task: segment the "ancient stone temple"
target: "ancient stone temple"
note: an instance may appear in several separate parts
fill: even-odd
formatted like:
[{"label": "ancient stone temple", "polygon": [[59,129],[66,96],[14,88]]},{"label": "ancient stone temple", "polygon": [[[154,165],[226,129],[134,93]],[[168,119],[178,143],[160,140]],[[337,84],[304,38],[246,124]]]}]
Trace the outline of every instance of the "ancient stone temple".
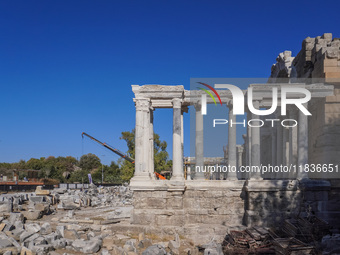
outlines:
[{"label": "ancient stone temple", "polygon": [[[305,172],[265,174],[256,172],[241,177],[231,172],[223,178],[207,179],[201,171],[191,175],[195,165],[208,164],[203,154],[203,122],[202,107],[189,90],[185,90],[183,86],[151,85],[131,85],[135,96],[134,100],[136,107],[135,172],[130,184],[134,192],[134,207],[132,224],[143,226],[147,230],[159,232],[175,231],[180,234],[189,236],[194,240],[201,243],[215,236],[222,239],[229,228],[245,225],[258,225],[269,226],[279,223],[284,219],[301,213],[312,212],[333,224],[339,224],[340,208],[338,201],[340,185],[335,178],[340,175],[335,171],[331,174]],[[248,84],[252,88],[253,104],[256,109],[269,109],[272,104],[272,88],[277,88],[279,100],[282,95],[282,88],[291,86],[309,90],[312,99],[303,105],[312,115],[308,116],[292,106],[286,108],[288,118],[298,120],[299,124],[293,127],[284,127],[278,124],[275,128],[255,127],[248,127],[246,134],[238,134],[236,127],[229,128],[225,162],[238,168],[242,166],[279,165],[331,164],[338,165],[340,156],[340,39],[332,39],[332,34],[325,34],[321,37],[304,39],[301,50],[295,58],[287,51],[280,53],[267,84]],[[173,166],[171,180],[156,180],[154,173],[153,144],[153,111],[157,108],[173,108]],[[196,137],[195,160],[186,159],[184,165],[183,144],[183,119],[189,107],[194,107],[196,111]],[[229,107],[229,121],[236,121],[233,97],[229,90],[222,90],[220,94],[222,102]],[[248,119],[264,119],[246,109]],[[281,121],[280,110],[281,104],[271,117]],[[236,144],[236,135],[243,135],[244,144]],[[289,97],[298,100],[302,95],[298,93],[290,93]],[[243,91],[245,102],[249,96],[247,91]],[[207,103],[214,103],[208,99]]]}]

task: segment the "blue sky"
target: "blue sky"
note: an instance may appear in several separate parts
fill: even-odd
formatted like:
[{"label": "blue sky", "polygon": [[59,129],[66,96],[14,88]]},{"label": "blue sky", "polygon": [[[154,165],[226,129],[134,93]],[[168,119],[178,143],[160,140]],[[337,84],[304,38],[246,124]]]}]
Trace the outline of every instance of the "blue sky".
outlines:
[{"label": "blue sky", "polygon": [[[340,37],[339,1],[307,1],[126,1],[2,1],[0,4],[0,162],[13,162],[23,159],[46,157],[51,155],[80,157],[84,153],[94,152],[107,164],[118,157],[89,140],[82,141],[80,132],[86,132],[124,151],[128,148],[123,141],[119,139],[121,132],[134,129],[135,115],[131,84],[182,84],[189,90],[191,77],[267,77],[278,53],[291,49],[295,56],[300,49],[302,40],[308,36],[314,37],[330,31],[334,37]],[[155,130],[169,145],[170,155],[172,148],[172,110],[155,110]],[[185,146],[188,155],[189,146]],[[188,115],[185,123],[189,124]]]}]

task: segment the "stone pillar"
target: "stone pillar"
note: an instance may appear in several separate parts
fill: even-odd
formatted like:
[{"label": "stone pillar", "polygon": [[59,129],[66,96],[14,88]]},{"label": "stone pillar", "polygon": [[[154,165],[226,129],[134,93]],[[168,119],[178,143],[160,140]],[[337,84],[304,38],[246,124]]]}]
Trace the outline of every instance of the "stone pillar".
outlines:
[{"label": "stone pillar", "polygon": [[[277,156],[276,163],[277,161],[276,165],[279,166],[282,164],[283,164],[283,128],[281,124],[281,120],[280,115],[281,107],[278,107],[277,110],[277,119],[279,119],[279,121],[277,123],[276,131],[277,137],[276,135],[277,141],[276,143],[277,147],[276,146],[277,150],[276,154]],[[280,179],[282,175],[281,174],[280,172],[276,173],[275,174],[276,179]]]},{"label": "stone pillar", "polygon": [[289,137],[288,136],[287,128],[286,127],[282,127],[282,163],[283,165],[287,165],[287,156],[286,158],[287,142]]},{"label": "stone pillar", "polygon": [[182,160],[183,158],[182,163],[183,166],[184,164],[184,112],[188,113],[188,107],[186,106],[181,108],[181,150]]},{"label": "stone pillar", "polygon": [[[229,120],[228,139],[228,164],[232,167],[237,167],[237,157],[236,138],[236,124],[235,126],[236,119],[236,115],[233,114],[233,106],[231,102],[228,104],[229,112]],[[228,181],[229,180],[237,180],[237,173],[235,172],[229,172],[227,176]]]},{"label": "stone pillar", "polygon": [[[287,127],[282,127],[282,135],[283,133],[282,142],[283,140],[282,161],[283,165],[286,165],[286,167],[289,163],[289,128]],[[281,178],[285,178],[284,179],[288,178],[288,173],[285,173],[283,172],[279,174],[281,174]]]},{"label": "stone pillar", "polygon": [[149,167],[148,169],[152,178],[153,179],[157,179],[155,178],[154,169],[154,137],[153,120],[153,108],[150,108],[150,112],[149,117],[150,121],[149,122],[149,159],[148,158]]},{"label": "stone pillar", "polygon": [[[243,134],[242,136],[244,143],[244,151],[247,151],[247,147],[248,139],[247,134]],[[248,157],[247,153],[245,154],[246,156],[243,163],[244,165],[248,165]]]},{"label": "stone pillar", "polygon": [[[251,143],[252,139],[251,138],[252,134],[252,130],[247,124],[247,156],[248,160],[247,161],[247,165],[250,166],[252,162],[251,161]],[[247,118],[247,123],[249,119],[251,119],[252,114],[249,112],[248,111]]]},{"label": "stone pillar", "polygon": [[[308,116],[304,115],[299,109],[298,118],[298,164],[299,168],[301,165],[302,169],[301,168],[302,172],[300,172],[300,167],[297,171],[297,179],[303,179],[308,178],[308,174],[304,170],[304,165],[308,163]],[[304,106],[307,108],[307,104],[305,102]]]},{"label": "stone pillar", "polygon": [[[260,127],[250,127],[251,131],[251,166],[260,166]],[[261,174],[260,172],[255,172],[251,173],[251,179],[262,179]],[[253,104],[256,109],[259,109],[259,101],[254,101]],[[252,114],[252,119],[259,119],[259,116]],[[252,125],[255,125],[257,126],[261,124],[259,122],[257,125],[253,122]]]},{"label": "stone pillar", "polygon": [[277,129],[277,160],[277,165],[281,165],[283,163],[282,159],[283,151],[283,129],[280,122],[279,124],[278,122]]},{"label": "stone pillar", "polygon": [[[221,173],[221,172],[216,170],[216,171],[217,172],[213,173],[214,176],[214,180],[223,180],[223,173]],[[217,169],[217,164],[215,164],[215,168]]]},{"label": "stone pillar", "polygon": [[136,109],[136,114],[135,137],[135,172],[132,181],[141,181],[150,180],[151,178],[149,171],[148,157],[149,155],[149,145],[150,145],[149,141],[150,133],[149,135],[150,115],[150,99],[144,98],[140,99],[135,99]]},{"label": "stone pillar", "polygon": [[[289,130],[289,164],[296,166],[298,165],[297,160],[298,162],[298,152],[297,143],[298,143],[297,139],[298,135],[298,126],[294,126],[296,127],[290,127]],[[292,108],[290,109],[289,110],[289,118],[292,119],[297,120],[298,122],[297,110]],[[296,177],[296,173],[292,172],[291,172],[289,176],[289,178],[294,178]]]},{"label": "stone pillar", "polygon": [[[271,153],[272,159],[271,163],[273,167],[277,165],[277,125],[281,125],[276,123],[274,127],[271,127]],[[275,179],[276,178],[276,174],[275,173],[271,173],[270,175],[271,179]]]},{"label": "stone pillar", "polygon": [[172,99],[173,109],[173,171],[171,180],[179,181],[183,181],[184,179],[183,167],[182,148],[181,150],[182,145],[181,114],[181,99],[177,98]]},{"label": "stone pillar", "polygon": [[187,166],[187,177],[186,175],[187,178],[185,179],[190,180],[191,180],[191,164],[187,164],[186,168]]},{"label": "stone pillar", "polygon": [[195,179],[199,180],[203,180],[205,179],[204,174],[204,172],[202,172],[196,171],[196,166],[200,166],[203,171],[204,163],[204,159],[203,130],[203,116],[201,113],[201,105],[199,104],[195,104],[196,116],[196,127],[195,148]]},{"label": "stone pillar", "polygon": [[[248,166],[249,164],[248,165],[249,160],[248,147],[248,139],[249,141],[247,134],[243,134],[242,136],[244,141],[243,150],[242,158],[243,156],[243,158],[242,162],[244,166]],[[242,173],[242,178],[246,179],[248,178],[247,173],[243,172],[245,173]],[[248,131],[247,132],[248,134]]]},{"label": "stone pillar", "polygon": [[243,146],[241,145],[239,146],[237,146],[237,168],[240,174],[240,176],[243,180],[245,177],[243,172],[242,174],[239,170],[240,168],[243,164],[243,159],[242,161],[243,155]]},{"label": "stone pillar", "polygon": [[[247,125],[247,136],[246,159],[246,164],[247,166],[251,166],[251,140],[252,132],[251,128]],[[247,123],[253,117],[251,117],[252,115],[248,110],[247,115]],[[250,173],[245,173],[245,177],[246,179],[250,179]]]}]

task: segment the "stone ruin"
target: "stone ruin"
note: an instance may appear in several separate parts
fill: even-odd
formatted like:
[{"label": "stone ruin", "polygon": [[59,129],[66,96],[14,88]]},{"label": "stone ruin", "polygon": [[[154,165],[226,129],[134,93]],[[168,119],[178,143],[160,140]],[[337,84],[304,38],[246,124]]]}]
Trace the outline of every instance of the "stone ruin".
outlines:
[{"label": "stone ruin", "polygon": [[[267,84],[252,84],[256,107],[267,108],[271,106],[271,89],[274,85],[279,88],[290,83],[309,90],[313,98],[306,106],[313,115],[308,117],[289,107],[288,116],[299,121],[299,126],[286,128],[279,125],[275,128],[248,128],[247,133],[243,134],[244,144],[236,144],[237,128],[230,128],[224,158],[203,158],[203,118],[201,106],[183,86],[146,85],[142,86],[132,85],[136,107],[135,172],[129,186],[98,188],[93,186],[85,190],[56,189],[51,192],[39,189],[34,193],[5,194],[0,196],[0,253],[5,254],[62,254],[69,251],[91,254],[165,254],[242,254],[266,252],[281,254],[298,251],[308,254],[317,247],[329,255],[340,251],[340,195],[340,183],[338,178],[303,172],[292,175],[280,173],[271,176],[254,173],[244,176],[231,173],[225,176],[213,176],[209,181],[203,173],[193,173],[192,169],[195,165],[214,164],[218,162],[225,162],[236,167],[262,164],[283,165],[293,164],[298,165],[317,163],[339,164],[340,152],[340,40],[329,34],[314,38],[306,38],[303,42],[301,51],[294,58],[289,50],[279,54]],[[173,108],[173,170],[171,180],[156,180],[154,175],[153,152],[153,111],[157,108]],[[183,118],[189,107],[194,107],[196,111],[196,146],[194,158],[186,158],[183,165]],[[221,91],[221,99],[229,110],[229,120],[234,120],[232,96],[229,91]],[[169,236],[173,239],[154,241],[156,237],[164,238]],[[248,112],[248,118],[261,118]],[[272,117],[281,118],[277,110]]]},{"label": "stone ruin", "polygon": [[[0,218],[0,254],[53,254],[53,250],[64,249],[89,254],[93,254],[110,244],[112,248],[116,248],[120,255],[118,247],[115,247],[110,240],[114,238],[105,233],[105,227],[114,224],[130,217],[132,208],[132,192],[128,185],[109,187],[96,187],[92,183],[88,189],[80,190],[69,190],[61,188],[55,189],[51,191],[47,190],[42,190],[40,185],[36,191],[31,193],[22,193],[6,194],[0,195],[0,213],[4,216]],[[98,208],[94,211],[80,213],[87,208]],[[108,211],[107,208],[113,208]],[[131,239],[126,236],[125,239]],[[105,210],[99,208],[106,208]]]},{"label": "stone ruin", "polygon": [[[196,173],[194,178],[189,174],[185,176],[195,164],[204,165],[203,148],[203,119],[199,102],[193,102],[190,97],[190,91],[185,90],[183,86],[149,85],[140,86],[132,84],[132,89],[135,95],[134,101],[136,106],[136,161],[135,174],[131,181],[131,188],[134,192],[132,224],[142,226],[148,231],[154,231],[161,234],[171,230],[191,238],[196,242],[208,242],[212,237],[221,242],[229,230],[243,226],[253,226],[272,227],[279,226],[286,219],[313,214],[321,220],[327,221],[337,233],[340,226],[339,181],[336,174],[326,177],[316,173],[297,172],[293,175],[279,173],[274,176],[268,176],[254,173],[244,179],[230,173],[225,180],[206,180],[202,173]],[[236,145],[236,128],[229,128],[228,159],[228,163],[238,167],[244,165],[258,166],[262,164],[283,165],[293,164],[298,166],[313,163],[338,165],[340,156],[340,51],[339,38],[332,39],[331,33],[315,38],[306,38],[303,42],[302,49],[295,58],[288,50],[278,55],[277,63],[273,65],[271,76],[266,84],[251,84],[257,99],[254,103],[254,107],[268,109],[271,105],[271,89],[274,85],[279,88],[288,84],[308,89],[313,97],[305,106],[313,114],[309,118],[296,109],[291,108],[287,109],[289,118],[298,119],[299,126],[287,128],[279,125],[271,129],[251,127],[247,129],[247,134],[243,135],[245,141],[243,145]],[[173,172],[171,180],[155,180],[153,162],[153,111],[157,108],[173,108]],[[196,110],[196,161],[183,166],[183,116],[191,104]],[[230,91],[219,91],[223,103],[229,107],[229,120],[235,120]],[[280,115],[277,110],[272,116],[280,120]],[[249,117],[260,117],[247,113]]]}]

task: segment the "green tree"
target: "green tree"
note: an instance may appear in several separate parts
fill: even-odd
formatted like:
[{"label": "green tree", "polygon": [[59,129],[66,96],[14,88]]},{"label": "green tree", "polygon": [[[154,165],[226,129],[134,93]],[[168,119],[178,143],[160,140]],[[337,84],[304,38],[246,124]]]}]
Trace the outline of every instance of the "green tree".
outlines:
[{"label": "green tree", "polygon": [[[154,155],[155,171],[159,173],[164,170],[170,170],[172,165],[172,161],[168,159],[169,156],[167,150],[166,152],[167,145],[166,141],[161,141],[159,134],[154,134]],[[127,153],[131,158],[135,158],[135,130],[130,131],[122,132],[122,136],[119,138],[126,141],[128,149]],[[119,159],[119,162],[121,166],[122,180],[126,181],[130,180],[133,176],[134,172],[134,165],[126,160]]]},{"label": "green tree", "polygon": [[[93,181],[98,182],[98,178],[99,176],[97,172],[97,171],[101,170],[101,164],[100,160],[95,154],[89,153],[87,154],[82,156],[79,161],[79,166],[81,169],[70,172],[72,174],[71,175],[68,181],[69,182],[73,183],[74,182],[80,182],[88,183],[88,174],[92,172],[92,178],[94,173],[96,178],[95,180],[93,177]],[[66,157],[64,163],[65,171],[66,170],[70,171],[71,166],[71,164],[73,169],[76,162],[75,158],[70,157]],[[100,178],[100,183],[101,181],[101,176]],[[73,162],[74,164],[71,163]]]},{"label": "green tree", "polygon": [[44,158],[42,158],[42,160],[34,158],[32,158],[26,162],[26,165],[28,169],[39,170],[42,168],[43,168],[44,164]]},{"label": "green tree", "polygon": [[[118,164],[112,161],[110,166],[104,165],[103,164],[104,182],[109,183],[120,183],[122,182],[121,177],[121,172]],[[102,169],[100,166],[92,175],[93,181],[96,183],[101,183],[102,177]]]},{"label": "green tree", "polygon": [[90,182],[88,180],[88,171],[86,170],[81,169],[81,170],[74,171],[71,175],[69,181],[71,183],[76,183],[74,182],[83,183],[81,182],[86,183]]},{"label": "green tree", "polygon": [[96,168],[102,165],[101,164],[99,157],[98,158],[95,154],[89,153],[85,155],[84,155],[80,158],[79,165],[83,170],[91,171]]},{"label": "green tree", "polygon": [[12,169],[19,169],[17,170],[23,169],[27,169],[26,162],[25,160],[20,160],[19,162],[15,163],[12,164]]}]

